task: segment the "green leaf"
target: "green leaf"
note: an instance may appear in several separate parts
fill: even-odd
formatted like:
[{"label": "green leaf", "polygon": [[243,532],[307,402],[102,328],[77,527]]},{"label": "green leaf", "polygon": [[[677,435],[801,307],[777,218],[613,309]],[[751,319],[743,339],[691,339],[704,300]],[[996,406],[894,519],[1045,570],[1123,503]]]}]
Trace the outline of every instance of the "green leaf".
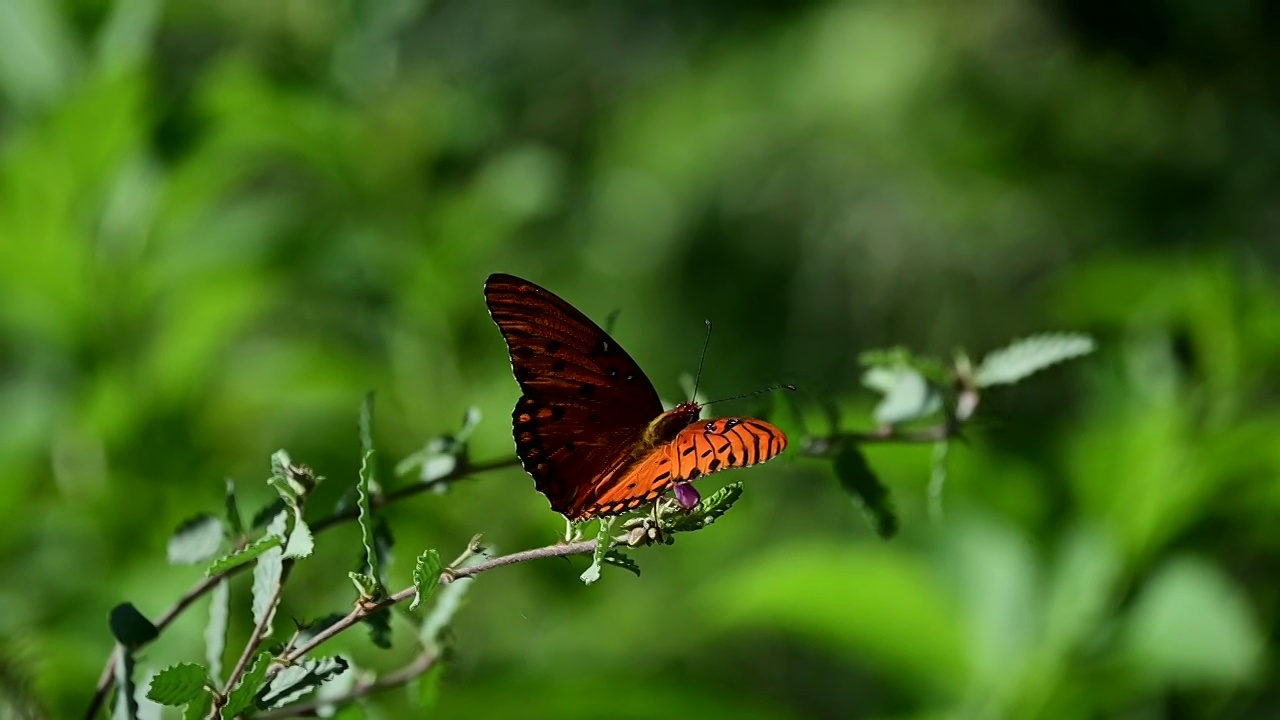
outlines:
[{"label": "green leaf", "polygon": [[424,674],[417,679],[415,691],[411,696],[417,710],[422,714],[435,708],[439,701],[440,689],[445,669],[444,663],[437,660]]},{"label": "green leaf", "polygon": [[134,680],[134,673],[136,669],[135,660],[132,650],[125,645],[118,654],[114,669],[116,694],[113,715],[113,720],[136,720],[138,712],[138,706],[135,695],[136,691]]},{"label": "green leaf", "polygon": [[204,513],[184,521],[169,538],[167,549],[168,561],[172,564],[199,564],[217,556],[225,538],[225,533],[222,521],[211,514]]},{"label": "green leaf", "polygon": [[1237,583],[1215,566],[1198,559],[1180,557],[1166,562],[1144,587],[1130,612],[1124,629],[1122,646],[1134,669],[1159,686],[1173,684],[1239,688],[1256,677],[1264,658],[1266,632],[1259,623],[1247,595]]},{"label": "green leaf", "polygon": [[205,693],[184,707],[183,720],[205,720],[208,716],[212,708],[213,695]]},{"label": "green leaf", "polygon": [[114,638],[124,647],[131,650],[138,648],[152,641],[159,636],[159,629],[130,603],[126,602],[116,606],[109,612],[109,626]]},{"label": "green leaf", "polygon": [[984,357],[975,374],[975,380],[980,387],[1013,383],[1057,363],[1094,352],[1095,341],[1087,335],[1062,333],[1058,334],[1044,334],[1015,341],[1001,350],[995,351]]},{"label": "green leaf", "polygon": [[309,556],[314,550],[314,539],[309,527],[301,518],[300,515],[295,517],[293,528],[289,535],[288,541],[282,549],[282,553],[285,558],[295,559]]},{"label": "green leaf", "polygon": [[936,359],[917,357],[907,348],[900,346],[891,348],[866,350],[859,355],[859,364],[868,368],[883,368],[893,370],[908,368],[916,371],[927,379],[938,385],[946,385],[950,378],[947,368]]},{"label": "green leaf", "polygon": [[379,648],[388,649],[392,648],[391,633],[391,615],[389,608],[377,611],[366,617],[363,621],[369,628],[371,641]]},{"label": "green leaf", "polygon": [[941,396],[919,371],[906,366],[897,368],[874,367],[867,370],[861,379],[864,385],[884,394],[874,411],[874,416],[877,422],[883,425],[895,425],[911,421],[937,412],[941,407]]},{"label": "green leaf", "polygon": [[[283,550],[279,547],[273,547],[260,555],[254,568],[252,591],[252,606],[254,623],[266,625],[266,636],[270,635],[273,618],[278,602],[278,590],[283,577]],[[284,533],[290,517],[287,512],[281,512],[268,528],[267,532],[271,535],[277,537]]]},{"label": "green leaf", "polygon": [[289,475],[289,469],[292,464],[291,458],[286,450],[281,449],[272,454],[271,459],[271,478],[282,480],[287,480]]},{"label": "green leaf", "polygon": [[599,530],[597,534],[597,541],[591,565],[582,574],[580,578],[585,584],[589,585],[599,580],[605,556],[612,546],[613,542],[611,535],[612,528],[617,519],[616,515],[611,517],[599,519]]},{"label": "green leaf", "polygon": [[239,507],[235,491],[235,481],[230,477],[225,477],[225,511],[230,533],[235,537],[241,535],[245,530],[243,519]]},{"label": "green leaf", "polygon": [[358,417],[358,427],[359,439],[362,450],[362,452],[366,453],[373,449],[372,430],[372,420],[374,400],[374,393],[370,390],[366,394],[361,404]]},{"label": "green leaf", "polygon": [[252,707],[255,699],[265,682],[265,678],[270,666],[272,657],[270,652],[260,652],[255,657],[249,669],[228,695],[226,704],[221,709],[221,717],[227,720],[231,720]]},{"label": "green leaf", "polygon": [[636,562],[616,549],[614,549],[606,553],[603,559],[604,563],[617,566],[627,570],[639,577],[641,573],[640,568]]},{"label": "green leaf", "polygon": [[457,441],[463,443],[468,442],[471,435],[482,419],[482,414],[478,406],[469,406],[464,413],[463,424],[456,436]]},{"label": "green leaf", "polygon": [[210,683],[209,675],[202,666],[192,663],[182,663],[165,668],[153,678],[146,697],[154,702],[173,707],[185,705],[194,701],[202,694],[206,694],[206,688]]},{"label": "green leaf", "polygon": [[673,532],[687,532],[699,530],[712,524],[727,512],[741,496],[743,489],[742,482],[734,482],[726,485],[711,495],[704,498],[689,512],[674,516],[664,527]]},{"label": "green leaf", "polygon": [[388,581],[387,572],[394,559],[393,552],[395,540],[389,524],[384,517],[379,517],[375,525],[374,532],[374,551],[378,561],[378,565],[381,574],[378,578],[379,586],[385,588]]},{"label": "green leaf", "polygon": [[475,579],[468,577],[453,580],[436,593],[434,606],[424,619],[419,630],[419,642],[425,648],[436,649],[444,630],[451,624],[465,597]]},{"label": "green leaf", "polygon": [[897,518],[891,506],[888,489],[882,484],[869,465],[862,451],[856,445],[848,445],[834,459],[834,470],[842,488],[851,494],[860,502],[875,532],[882,538],[888,539],[896,534],[898,527]]},{"label": "green leaf", "polygon": [[410,455],[397,464],[395,471],[396,475],[408,475],[417,469],[419,482],[432,483],[450,476],[466,457],[469,437],[482,419],[479,408],[473,406],[468,408],[464,416],[461,429],[456,434],[446,434],[432,439],[422,449]]},{"label": "green leaf", "polygon": [[415,610],[422,602],[431,597],[438,585],[443,565],[437,550],[429,549],[423,552],[417,560],[413,574],[413,581],[416,593],[409,610]]},{"label": "green leaf", "polygon": [[229,582],[224,578],[215,585],[210,594],[209,619],[204,634],[209,675],[216,680],[222,677],[222,657],[224,653],[229,616]]},{"label": "green leaf", "polygon": [[[357,488],[358,521],[368,570],[365,577],[368,581],[361,597],[374,598],[382,596],[381,573],[378,554],[375,549],[373,521],[371,503],[371,493],[376,480],[375,451],[372,446],[371,425],[373,395],[369,392],[362,403],[360,414],[360,431],[362,447],[362,460],[359,472]],[[372,589],[372,594],[363,594]]]},{"label": "green leaf", "polygon": [[262,694],[258,704],[265,709],[280,707],[296,701],[313,691],[324,683],[340,675],[348,669],[348,663],[344,658],[334,656],[303,660],[286,667],[275,676]]},{"label": "green leaf", "polygon": [[223,573],[236,567],[253,561],[269,550],[280,547],[282,543],[281,538],[271,535],[265,535],[244,548],[232,552],[214,561],[205,571],[206,577],[211,577],[218,574]]}]

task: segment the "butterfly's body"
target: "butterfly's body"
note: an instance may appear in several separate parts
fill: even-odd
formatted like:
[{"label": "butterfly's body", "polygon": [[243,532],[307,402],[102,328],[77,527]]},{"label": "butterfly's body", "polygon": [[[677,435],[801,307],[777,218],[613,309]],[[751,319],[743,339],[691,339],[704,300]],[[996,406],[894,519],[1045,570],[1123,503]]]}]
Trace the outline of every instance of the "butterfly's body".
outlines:
[{"label": "butterfly's body", "polygon": [[573,306],[539,286],[514,276],[494,273],[485,284],[486,302],[508,345],[514,374],[523,394],[512,415],[518,457],[552,507],[572,520],[619,514],[651,502],[676,485],[719,470],[763,462],[785,449],[786,436],[771,424],[755,419],[722,418],[699,424],[701,405],[688,401],[665,413],[655,389],[635,362],[615,341]]}]

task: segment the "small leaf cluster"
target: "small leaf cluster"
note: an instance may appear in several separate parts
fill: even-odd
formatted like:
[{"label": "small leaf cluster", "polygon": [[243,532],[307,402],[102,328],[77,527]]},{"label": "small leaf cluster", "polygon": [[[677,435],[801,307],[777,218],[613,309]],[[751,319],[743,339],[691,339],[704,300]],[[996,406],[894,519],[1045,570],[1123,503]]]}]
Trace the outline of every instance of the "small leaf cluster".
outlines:
[{"label": "small leaf cluster", "polygon": [[[117,717],[137,718],[139,693],[154,704],[183,708],[184,718],[230,718],[297,704],[337,678],[350,677],[351,660],[338,656],[304,657],[300,646],[354,615],[369,627],[375,645],[391,647],[391,615],[385,583],[393,539],[387,525],[374,515],[383,493],[377,482],[372,423],[373,397],[369,394],[360,408],[359,427],[361,465],[355,485],[339,504],[338,512],[345,512],[354,496],[361,535],[360,567],[348,574],[358,589],[350,613],[339,612],[312,622],[295,622],[293,636],[266,649],[264,641],[275,634],[275,616],[292,564],[310,558],[314,549],[313,533],[306,519],[307,500],[321,478],[282,449],[272,455],[268,484],[278,496],[246,524],[241,515],[234,481],[227,479],[224,517],[205,512],[180,524],[168,542],[168,559],[175,564],[202,564],[212,584],[204,663],[182,662],[153,673],[146,688],[135,688],[136,650],[156,640],[162,631],[131,604],[123,602],[110,613],[110,628],[120,647],[115,673]],[[415,638],[419,651],[416,667],[426,689],[419,695],[429,701],[439,683],[439,663],[444,635],[468,588],[470,579],[457,579],[436,592],[452,570],[486,554],[477,535],[453,564],[446,568],[435,548],[422,551],[415,566],[413,610],[437,596],[430,612],[419,622]],[[251,613],[255,629],[233,670],[224,674],[223,662],[231,613],[229,577],[252,564]],[[454,461],[451,472],[456,472],[465,458],[465,439],[479,419],[478,413],[469,412],[463,429],[444,444]],[[345,702],[342,694],[329,693],[306,711],[328,713]],[[434,475],[423,482],[437,482],[443,475]]]}]

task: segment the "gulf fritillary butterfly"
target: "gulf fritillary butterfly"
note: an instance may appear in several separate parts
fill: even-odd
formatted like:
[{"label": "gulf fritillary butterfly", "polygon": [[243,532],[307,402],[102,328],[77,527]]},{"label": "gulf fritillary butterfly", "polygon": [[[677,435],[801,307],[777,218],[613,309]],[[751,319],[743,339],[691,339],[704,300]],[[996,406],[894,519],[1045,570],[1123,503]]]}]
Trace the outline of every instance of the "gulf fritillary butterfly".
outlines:
[{"label": "gulf fritillary butterfly", "polygon": [[486,303],[508,346],[513,372],[523,394],[513,411],[513,429],[518,458],[552,508],[574,521],[625,513],[655,499],[674,486],[677,500],[687,509],[698,503],[698,493],[688,484],[699,477],[725,469],[748,466],[769,460],[783,451],[788,440],[780,429],[760,419],[728,417],[699,422],[701,404],[688,401],[665,413],[655,388],[632,358],[608,334],[569,303],[532,282],[506,274],[492,274],[485,283]]}]

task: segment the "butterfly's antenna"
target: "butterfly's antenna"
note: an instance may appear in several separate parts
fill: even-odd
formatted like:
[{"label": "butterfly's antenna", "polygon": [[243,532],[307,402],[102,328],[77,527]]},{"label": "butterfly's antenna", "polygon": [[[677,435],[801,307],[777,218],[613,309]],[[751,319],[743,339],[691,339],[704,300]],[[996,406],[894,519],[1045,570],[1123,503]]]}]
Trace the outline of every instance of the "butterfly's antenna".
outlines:
[{"label": "butterfly's antenna", "polygon": [[706,334],[704,340],[704,345],[701,355],[692,394],[690,398],[691,402],[696,401],[697,393],[700,382],[701,375],[705,361],[706,352],[708,347],[712,329],[712,324],[709,319],[704,321],[706,325]]},{"label": "butterfly's antenna", "polygon": [[708,402],[702,404],[705,406],[723,402],[755,396],[761,394],[770,392],[781,389],[796,391],[797,389],[794,385],[788,384],[780,384],[752,392]]}]

